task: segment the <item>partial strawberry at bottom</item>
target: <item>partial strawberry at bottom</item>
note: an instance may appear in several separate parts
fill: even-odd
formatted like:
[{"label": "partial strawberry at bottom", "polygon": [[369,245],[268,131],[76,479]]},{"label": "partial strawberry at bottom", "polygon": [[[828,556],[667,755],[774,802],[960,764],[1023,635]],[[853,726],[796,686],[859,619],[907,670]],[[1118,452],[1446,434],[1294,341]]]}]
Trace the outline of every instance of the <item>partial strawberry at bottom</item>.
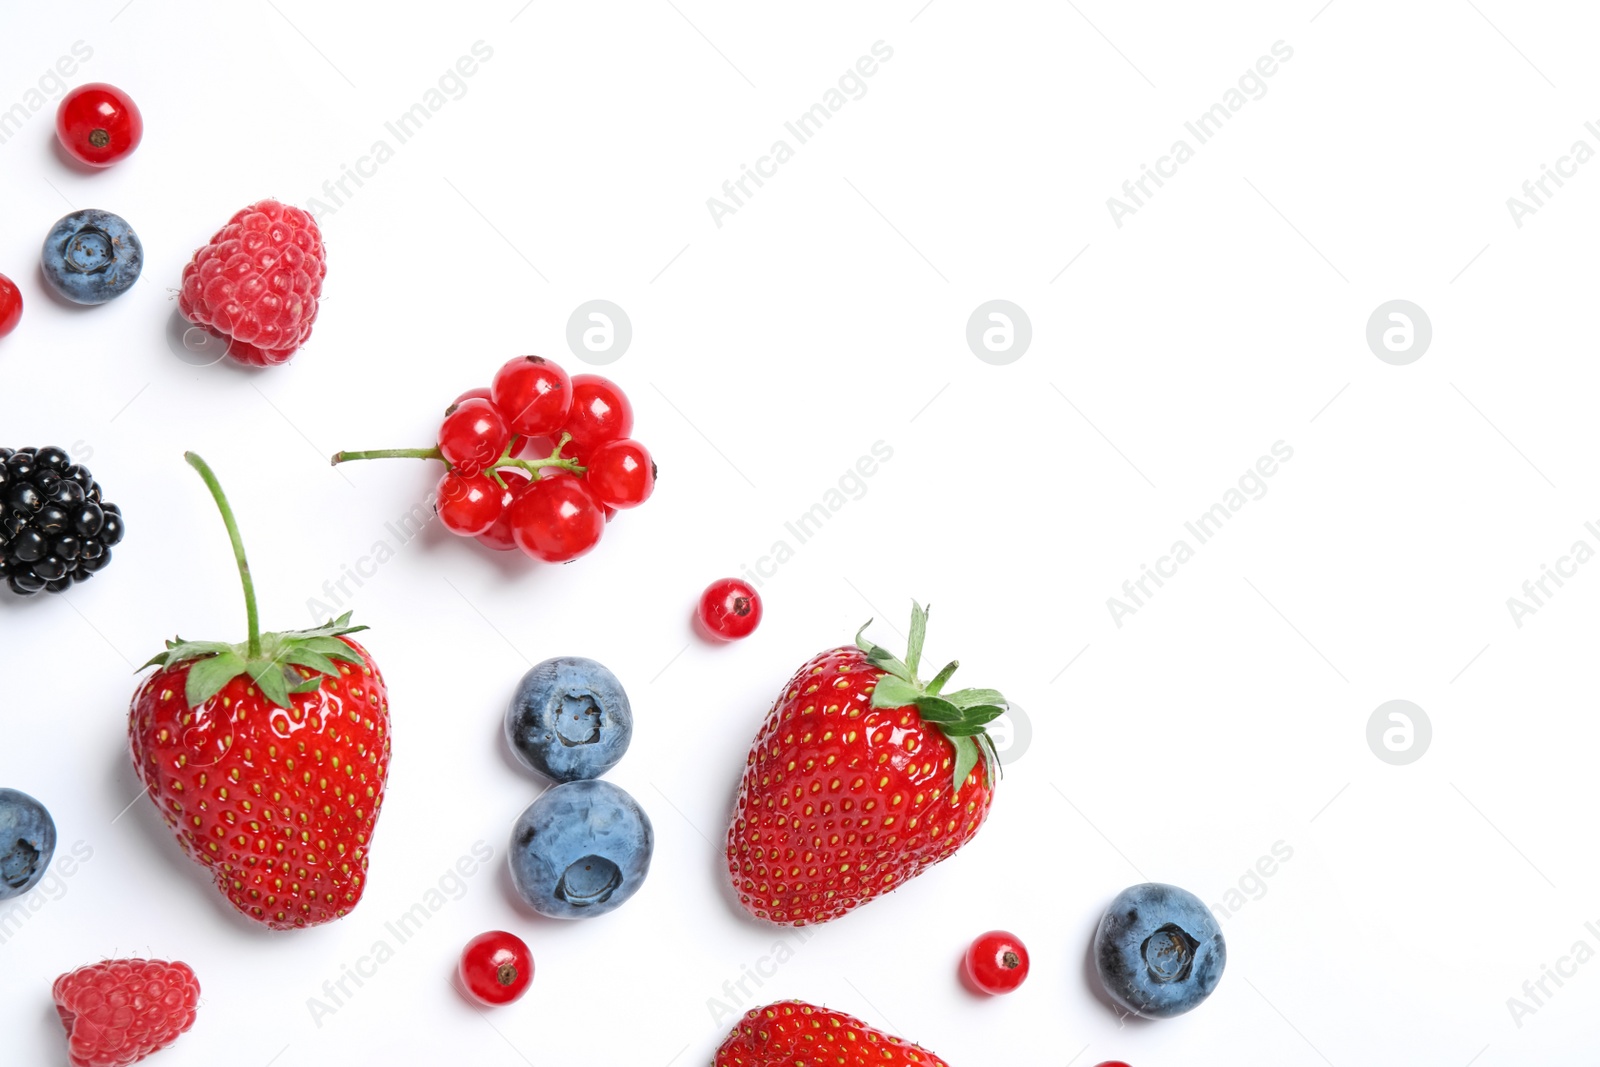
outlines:
[{"label": "partial strawberry at bottom", "polygon": [[199,982],[186,964],[140,959],[122,959],[86,966],[57,978],[51,994],[68,1037],[69,1060],[74,1067],[125,1067],[171,1045],[194,1025],[200,993]]},{"label": "partial strawberry at bottom", "polygon": [[273,929],[306,928],[343,917],[359,903],[365,888],[371,840],[384,797],[390,754],[390,717],[385,683],[372,657],[348,635],[366,628],[349,625],[349,615],[314,630],[260,634],[252,585],[232,512],[205,461],[189,454],[222,510],[245,585],[250,634],[243,645],[175,640],[147,665],[161,668],[143,682],[133,700],[128,727],[135,769],[185,852],[211,872],[221,893],[244,915]]},{"label": "partial strawberry at bottom", "polygon": [[908,653],[904,662],[857,634],[857,644],[821,653],[800,668],[770,711],[748,757],[727,839],[728,868],[741,903],[754,917],[778,924],[801,926],[835,919],[908,881],[952,855],[975,835],[989,814],[999,769],[998,756],[983,726],[1005,712],[1004,696],[991,688],[942,692],[958,663],[952,662],[925,684],[917,676],[927,618],[926,610],[914,603]]},{"label": "partial strawberry at bottom", "polygon": [[851,1016],[796,1000],[777,1003],[748,1012],[714,1055],[714,1067],[906,1067],[949,1067],[946,1061],[930,1051],[876,1029]]}]

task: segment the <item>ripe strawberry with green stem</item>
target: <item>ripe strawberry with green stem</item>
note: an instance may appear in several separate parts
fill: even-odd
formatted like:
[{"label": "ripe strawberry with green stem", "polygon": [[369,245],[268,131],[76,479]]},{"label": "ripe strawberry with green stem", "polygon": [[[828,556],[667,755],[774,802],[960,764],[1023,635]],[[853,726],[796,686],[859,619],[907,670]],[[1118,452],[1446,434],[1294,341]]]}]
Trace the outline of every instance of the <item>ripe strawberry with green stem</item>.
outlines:
[{"label": "ripe strawberry with green stem", "polygon": [[240,573],[247,610],[248,638],[243,644],[175,639],[145,666],[159,668],[138,689],[130,711],[130,744],[136,771],[187,855],[212,872],[219,889],[239,912],[274,929],[304,928],[340,918],[356,906],[365,888],[370,842],[383,800],[390,756],[390,717],[385,684],[374,660],[349,636],[367,627],[350,625],[350,614],[311,630],[261,634],[252,578],[233,513],[212,470],[198,455],[187,453],[185,459],[200,473],[221,512]]},{"label": "ripe strawberry with green stem", "polygon": [[989,814],[1000,762],[984,726],[1005,712],[1005,698],[994,689],[943,690],[959,664],[952,662],[925,684],[918,677],[928,612],[914,602],[907,655],[903,661],[857,634],[856,644],[823,652],[800,668],[770,711],[748,757],[727,840],[728,869],[742,905],[758,919],[796,926],[830,921],[899,886],[953,854],[975,835]]}]

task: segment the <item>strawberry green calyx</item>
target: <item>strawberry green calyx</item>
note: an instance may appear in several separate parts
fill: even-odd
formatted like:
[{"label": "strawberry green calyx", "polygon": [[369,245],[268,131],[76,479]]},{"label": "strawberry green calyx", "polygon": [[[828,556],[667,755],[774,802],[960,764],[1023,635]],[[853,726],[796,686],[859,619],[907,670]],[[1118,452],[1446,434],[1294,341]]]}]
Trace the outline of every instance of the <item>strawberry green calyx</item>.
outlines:
[{"label": "strawberry green calyx", "polygon": [[[246,603],[248,636],[242,644],[174,639],[166,643],[166,649],[142,666],[141,670],[154,666],[164,669],[190,664],[184,697],[192,708],[212,698],[235,678],[248,675],[272,703],[289,709],[291,695],[318,690],[323,676],[338,677],[340,661],[360,665],[360,656],[339,637],[367,629],[350,625],[351,612],[314,629],[261,634],[253,583],[239,531],[230,506],[214,473],[202,458],[193,453],[185,453],[185,460],[200,473],[217,505],[227,529],[239,572]],[[310,678],[303,677],[296,667],[317,672]]]},{"label": "strawberry green calyx", "polygon": [[861,637],[871,620],[858,631],[855,642],[873,665],[886,672],[873,689],[872,706],[882,708],[914,706],[924,721],[935,726],[955,747],[954,787],[957,793],[981,758],[991,786],[1000,774],[1000,759],[985,726],[1007,712],[1005,697],[995,689],[968,688],[948,693],[942,691],[960,663],[951,661],[925,684],[917,676],[925,636],[928,610],[914,601],[906,658],[902,661],[887,650]]}]

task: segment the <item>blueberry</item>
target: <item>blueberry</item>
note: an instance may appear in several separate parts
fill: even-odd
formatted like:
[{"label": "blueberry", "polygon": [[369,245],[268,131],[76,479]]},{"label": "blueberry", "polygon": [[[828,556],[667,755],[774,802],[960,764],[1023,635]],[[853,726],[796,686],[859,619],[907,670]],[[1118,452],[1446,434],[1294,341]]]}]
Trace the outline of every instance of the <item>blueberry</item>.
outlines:
[{"label": "blueberry", "polygon": [[506,713],[505,732],[514,753],[522,764],[559,782],[598,778],[617,764],[629,746],[632,730],[631,705],[617,677],[599,662],[580,657],[557,657],[540,662],[523,677]]},{"label": "blueberry", "polygon": [[44,876],[52,858],[56,843],[56,830],[53,821],[44,806],[28,795],[12,789],[0,788],[0,901],[19,896],[31,890]]},{"label": "blueberry", "polygon": [[142,268],[142,246],[135,232],[122,217],[101,210],[89,209],[68,214],[56,223],[43,243],[41,262],[45,279],[62,298],[81,304],[101,304],[127,291],[138,279]]},{"label": "blueberry", "polygon": [[616,909],[638,891],[647,876],[653,851],[653,828],[647,815],[627,792],[604,780],[566,782],[549,789],[522,814],[512,832],[510,860],[512,878],[519,896],[536,911],[550,918],[577,919],[594,917]]},{"label": "blueberry", "polygon": [[1115,898],[1100,921],[1094,940],[1094,958],[1099,977],[1113,999],[1130,1012],[1153,1019],[1174,1017],[1196,1008],[1214,990],[1225,968],[1226,949],[1221,930],[1208,907],[1191,893],[1175,886],[1147,883],[1127,888]]}]

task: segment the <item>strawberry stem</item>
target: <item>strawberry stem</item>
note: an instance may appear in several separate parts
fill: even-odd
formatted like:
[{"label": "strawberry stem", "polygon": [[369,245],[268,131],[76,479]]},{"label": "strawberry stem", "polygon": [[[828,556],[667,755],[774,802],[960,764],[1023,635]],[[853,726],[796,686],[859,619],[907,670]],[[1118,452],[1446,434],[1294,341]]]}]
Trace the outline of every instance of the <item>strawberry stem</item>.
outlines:
[{"label": "strawberry stem", "polygon": [[261,656],[261,638],[258,611],[251,573],[238,527],[230,505],[213,471],[201,457],[192,452],[185,452],[185,459],[202,477],[220,512],[228,533],[240,575],[246,605],[248,633],[247,654],[252,660]]}]

